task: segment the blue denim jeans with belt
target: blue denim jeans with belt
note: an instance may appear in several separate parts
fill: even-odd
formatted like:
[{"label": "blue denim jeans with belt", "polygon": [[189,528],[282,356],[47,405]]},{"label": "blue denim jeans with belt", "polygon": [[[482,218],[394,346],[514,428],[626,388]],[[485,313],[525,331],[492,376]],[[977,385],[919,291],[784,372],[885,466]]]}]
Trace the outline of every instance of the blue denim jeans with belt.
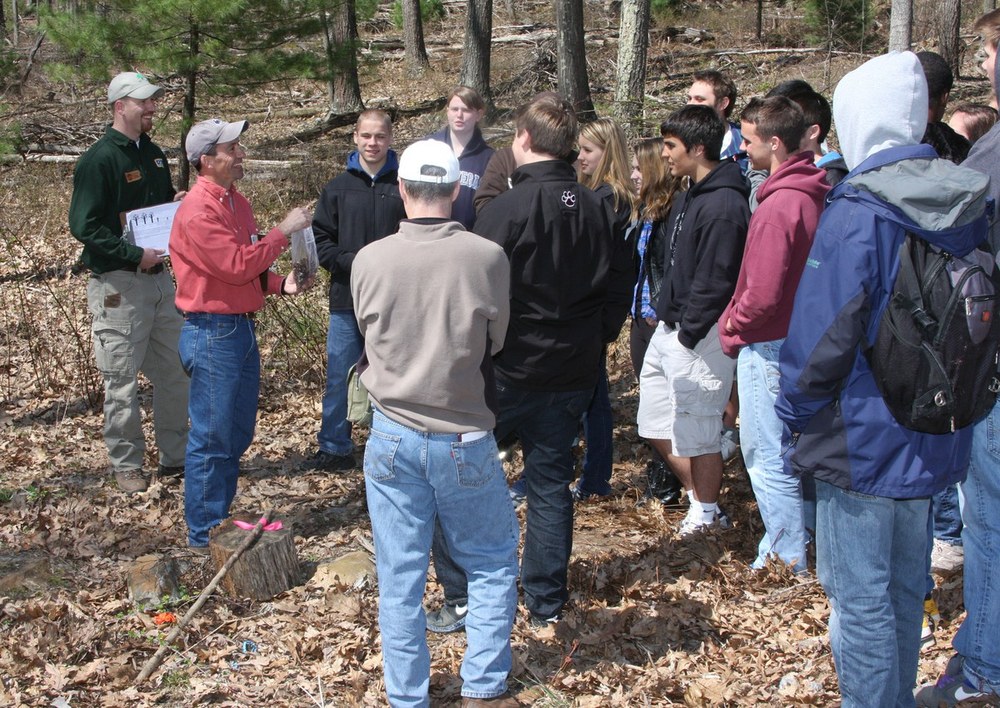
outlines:
[{"label": "blue denim jeans with belt", "polygon": [[490,431],[463,441],[463,435],[421,432],[392,420],[376,409],[364,456],[367,501],[375,543],[379,593],[379,614],[385,685],[391,706],[428,706],[430,660],[426,637],[426,617],[422,606],[435,523],[439,527],[468,588],[468,612],[465,625],[468,647],[461,667],[462,697],[486,699],[504,694],[512,664],[510,639],[517,601],[517,551],[519,530],[494,438]]},{"label": "blue denim jeans with belt", "polygon": [[185,515],[190,546],[207,546],[209,530],[226,519],[236,493],[240,459],[251,443],[254,435],[260,383],[260,360],[253,319],[245,315],[188,313],[181,331],[179,349],[182,364],[190,376],[189,416],[191,421],[185,459]]}]

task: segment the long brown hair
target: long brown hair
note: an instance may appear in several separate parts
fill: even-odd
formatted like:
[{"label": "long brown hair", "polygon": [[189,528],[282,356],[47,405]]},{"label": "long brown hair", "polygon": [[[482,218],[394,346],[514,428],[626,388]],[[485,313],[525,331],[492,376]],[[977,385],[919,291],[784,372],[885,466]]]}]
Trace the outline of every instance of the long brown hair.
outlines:
[{"label": "long brown hair", "polygon": [[633,149],[642,179],[639,198],[643,211],[643,218],[653,221],[660,221],[667,217],[674,196],[680,185],[680,180],[669,173],[662,158],[663,139],[658,137],[643,139],[634,144]]}]

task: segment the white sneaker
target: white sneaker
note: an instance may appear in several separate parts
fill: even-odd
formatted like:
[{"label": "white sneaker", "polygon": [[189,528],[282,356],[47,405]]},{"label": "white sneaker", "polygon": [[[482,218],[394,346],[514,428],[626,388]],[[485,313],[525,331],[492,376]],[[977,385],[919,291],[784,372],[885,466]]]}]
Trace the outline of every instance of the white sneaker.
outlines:
[{"label": "white sneaker", "polygon": [[933,543],[931,558],[931,570],[940,573],[953,573],[962,569],[964,562],[964,550],[962,546],[948,543],[940,540],[935,539]]},{"label": "white sneaker", "polygon": [[716,528],[721,529],[727,529],[731,527],[731,523],[728,516],[723,512],[716,512],[711,521],[704,521],[700,511],[694,514],[689,513],[682,521],[677,530],[677,534],[679,538],[687,538],[704,532],[710,529]]}]

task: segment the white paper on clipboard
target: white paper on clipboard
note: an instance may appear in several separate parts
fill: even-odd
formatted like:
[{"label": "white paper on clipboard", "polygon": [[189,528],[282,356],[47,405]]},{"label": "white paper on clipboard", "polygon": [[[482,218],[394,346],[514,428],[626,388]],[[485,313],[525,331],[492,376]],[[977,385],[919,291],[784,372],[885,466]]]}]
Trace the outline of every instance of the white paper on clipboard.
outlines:
[{"label": "white paper on clipboard", "polygon": [[149,248],[162,249],[167,255],[170,234],[175,213],[180,205],[181,201],[176,201],[126,212],[124,228],[126,237],[129,241],[142,248]]}]

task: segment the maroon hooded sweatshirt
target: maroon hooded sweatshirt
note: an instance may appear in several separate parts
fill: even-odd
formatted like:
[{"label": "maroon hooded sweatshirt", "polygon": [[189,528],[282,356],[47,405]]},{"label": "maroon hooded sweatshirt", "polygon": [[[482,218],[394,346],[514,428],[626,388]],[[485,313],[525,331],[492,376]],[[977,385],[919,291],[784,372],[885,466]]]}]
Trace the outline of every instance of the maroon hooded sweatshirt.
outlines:
[{"label": "maroon hooded sweatshirt", "polygon": [[741,269],[733,297],[719,319],[719,334],[723,350],[728,355],[735,358],[740,348],[748,344],[783,339],[787,334],[796,290],[810,250],[829,187],[823,170],[814,166],[812,152],[802,152],[791,157],[760,185],[757,194],[759,204],[751,217]]}]

